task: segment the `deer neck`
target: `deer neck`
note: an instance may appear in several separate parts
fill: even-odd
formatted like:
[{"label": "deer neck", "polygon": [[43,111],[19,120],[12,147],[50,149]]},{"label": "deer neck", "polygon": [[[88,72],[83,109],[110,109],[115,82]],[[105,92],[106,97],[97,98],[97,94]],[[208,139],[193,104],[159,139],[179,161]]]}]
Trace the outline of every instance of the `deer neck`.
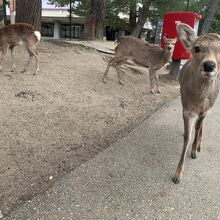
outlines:
[{"label": "deer neck", "polygon": [[197,97],[198,97],[198,101],[199,99],[200,101],[206,99],[206,98],[211,96],[213,92],[216,88],[216,83],[218,83],[218,74],[215,74],[217,75],[210,79],[208,79],[203,77],[198,74],[195,74],[195,72],[190,72],[193,74],[190,74],[191,78],[192,79],[188,81],[190,82],[188,85],[191,92],[192,96]]},{"label": "deer neck", "polygon": [[164,56],[168,63],[170,61],[172,54],[170,51],[164,49],[163,52]]}]

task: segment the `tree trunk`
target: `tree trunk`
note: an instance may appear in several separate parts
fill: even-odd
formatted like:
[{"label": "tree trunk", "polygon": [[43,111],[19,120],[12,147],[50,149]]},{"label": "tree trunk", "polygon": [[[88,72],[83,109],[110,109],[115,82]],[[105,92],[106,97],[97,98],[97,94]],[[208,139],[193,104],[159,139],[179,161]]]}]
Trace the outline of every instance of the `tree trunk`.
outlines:
[{"label": "tree trunk", "polygon": [[205,18],[203,23],[201,32],[202,34],[204,33],[208,33],[210,27],[212,22],[217,10],[218,10],[218,7],[220,0],[210,0],[209,7]]},{"label": "tree trunk", "polygon": [[41,27],[41,18],[42,4],[42,0],[21,0],[16,0],[16,23],[27,23],[31,24],[37,28],[39,31]]},{"label": "tree trunk", "polygon": [[84,32],[85,36],[84,36],[86,40],[103,39],[104,29],[104,22],[106,14],[106,4],[107,0],[90,0],[90,4],[89,13],[85,26],[85,30]]},{"label": "tree trunk", "polygon": [[135,0],[130,0],[129,5],[130,3],[130,8],[129,21],[129,25],[132,31],[136,26],[136,22],[137,12],[136,14],[137,7],[136,9],[137,5],[137,1]]},{"label": "tree trunk", "polygon": [[149,10],[151,3],[151,1],[149,1],[145,0],[143,4],[143,7],[139,10],[140,12],[139,18],[136,26],[132,31],[131,35],[135,37],[139,37],[144,25],[149,14]]}]

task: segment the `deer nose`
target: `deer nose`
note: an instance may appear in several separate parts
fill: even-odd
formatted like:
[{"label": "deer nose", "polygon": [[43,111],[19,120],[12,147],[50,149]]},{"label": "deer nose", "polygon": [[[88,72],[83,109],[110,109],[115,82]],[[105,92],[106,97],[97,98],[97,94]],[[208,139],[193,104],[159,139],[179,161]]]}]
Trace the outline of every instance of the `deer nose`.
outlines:
[{"label": "deer nose", "polygon": [[211,72],[215,69],[216,65],[214,62],[211,61],[207,61],[203,63],[203,67],[205,72]]},{"label": "deer nose", "polygon": [[168,50],[170,51],[172,49],[169,45]]}]

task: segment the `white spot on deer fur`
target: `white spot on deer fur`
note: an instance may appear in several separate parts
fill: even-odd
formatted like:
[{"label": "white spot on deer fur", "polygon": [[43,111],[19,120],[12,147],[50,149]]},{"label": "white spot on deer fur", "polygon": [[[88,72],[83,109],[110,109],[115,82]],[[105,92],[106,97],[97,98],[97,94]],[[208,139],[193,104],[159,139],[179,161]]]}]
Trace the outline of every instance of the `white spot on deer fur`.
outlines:
[{"label": "white spot on deer fur", "polygon": [[23,41],[21,39],[18,43],[18,45],[23,45]]},{"label": "white spot on deer fur", "polygon": [[38,31],[36,31],[34,32],[36,36],[38,41],[40,41],[41,37],[41,33]]}]

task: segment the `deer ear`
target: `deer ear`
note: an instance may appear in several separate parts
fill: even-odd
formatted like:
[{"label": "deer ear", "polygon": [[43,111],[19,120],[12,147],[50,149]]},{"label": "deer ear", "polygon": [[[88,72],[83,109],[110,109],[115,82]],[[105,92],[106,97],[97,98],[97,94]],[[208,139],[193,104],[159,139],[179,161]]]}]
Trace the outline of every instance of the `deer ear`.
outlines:
[{"label": "deer ear", "polygon": [[192,44],[195,40],[195,34],[193,28],[186,24],[182,23],[179,23],[181,24],[178,24],[176,29],[179,36],[179,38],[183,45],[186,49],[190,50],[192,46]]},{"label": "deer ear", "polygon": [[167,39],[167,37],[165,36],[163,36],[163,40],[166,41]]}]

